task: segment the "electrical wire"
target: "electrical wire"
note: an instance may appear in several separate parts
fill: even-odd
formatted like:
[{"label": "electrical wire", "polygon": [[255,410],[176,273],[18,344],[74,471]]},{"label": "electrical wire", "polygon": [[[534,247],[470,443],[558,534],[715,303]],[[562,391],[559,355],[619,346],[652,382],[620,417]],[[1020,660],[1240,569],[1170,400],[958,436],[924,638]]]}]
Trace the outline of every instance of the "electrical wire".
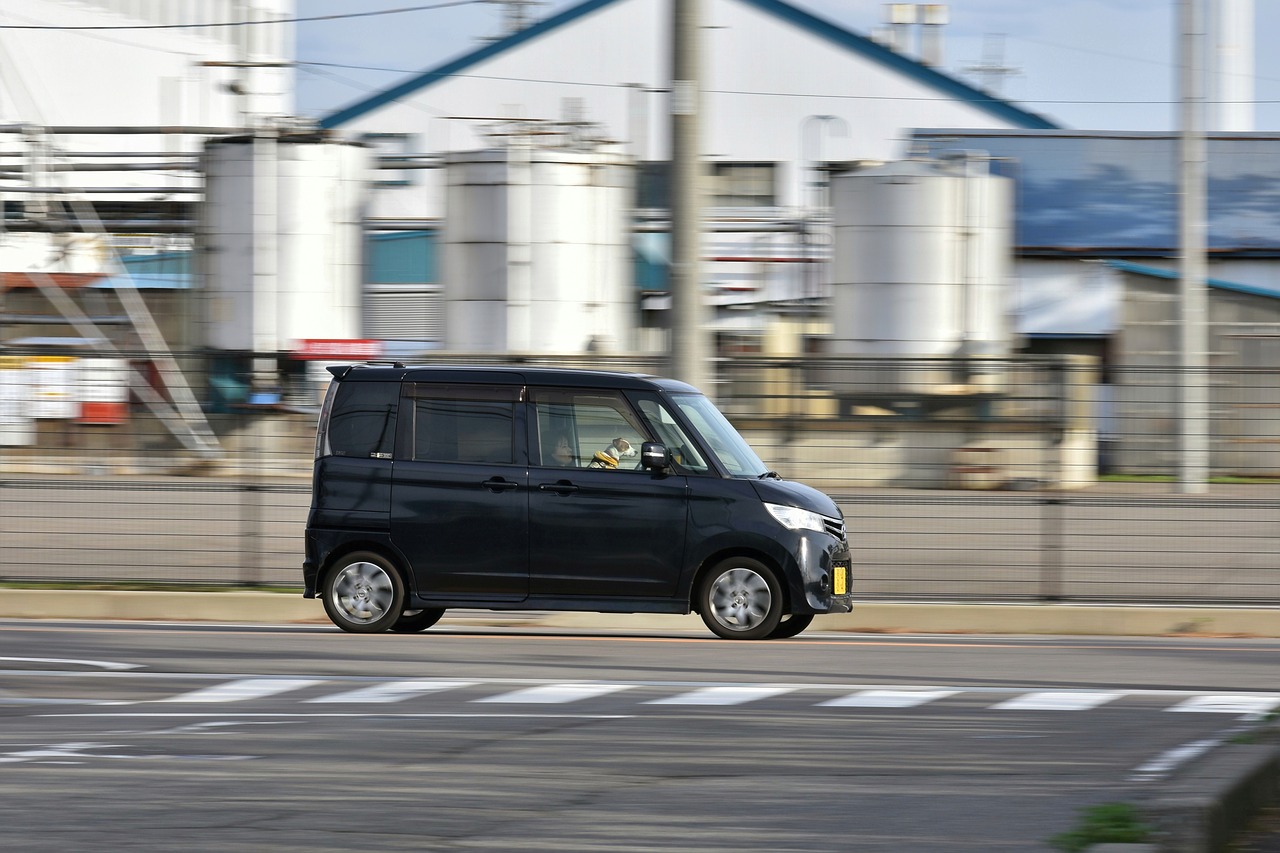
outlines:
[{"label": "electrical wire", "polygon": [[426,11],[469,5],[489,4],[492,0],[449,0],[445,2],[426,5],[362,12],[342,13],[326,15],[285,18],[275,18],[263,20],[170,24],[102,25],[72,25],[0,24],[0,30],[73,31],[109,31],[199,29],[269,25],[288,23],[303,23],[361,18]]},{"label": "electrical wire", "polygon": [[[791,92],[743,90],[707,89],[705,93],[710,94],[792,98],[801,97],[862,101],[919,102],[947,102],[955,99],[944,96],[913,96],[840,94],[813,92]],[[1180,103],[1177,99],[1160,100],[1080,99],[1020,99],[1016,101],[992,95],[989,100],[994,103],[1024,103],[1046,105],[1124,105],[1155,106],[1174,105]],[[633,89],[636,85],[628,83],[605,83],[570,80],[454,73],[448,76],[459,78],[554,85],[602,88]],[[319,69],[328,68],[401,74],[422,73],[420,69],[403,69],[321,62],[297,61],[295,65],[301,70],[312,70],[320,74]],[[1206,99],[1206,104],[1236,104],[1269,105],[1280,103],[1280,99],[1265,99],[1221,101]],[[644,87],[651,92],[667,92],[667,87]],[[343,81],[355,86],[354,81]]]}]

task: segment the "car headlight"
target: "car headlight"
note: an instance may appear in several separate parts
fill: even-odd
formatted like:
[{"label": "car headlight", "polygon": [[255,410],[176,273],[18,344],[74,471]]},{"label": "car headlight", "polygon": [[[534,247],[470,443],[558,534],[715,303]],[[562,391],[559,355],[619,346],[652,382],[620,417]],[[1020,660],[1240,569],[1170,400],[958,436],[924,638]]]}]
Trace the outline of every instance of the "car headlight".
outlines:
[{"label": "car headlight", "polygon": [[785,527],[792,530],[811,530],[823,533],[825,529],[823,517],[817,513],[795,507],[764,503],[765,507],[774,518]]}]

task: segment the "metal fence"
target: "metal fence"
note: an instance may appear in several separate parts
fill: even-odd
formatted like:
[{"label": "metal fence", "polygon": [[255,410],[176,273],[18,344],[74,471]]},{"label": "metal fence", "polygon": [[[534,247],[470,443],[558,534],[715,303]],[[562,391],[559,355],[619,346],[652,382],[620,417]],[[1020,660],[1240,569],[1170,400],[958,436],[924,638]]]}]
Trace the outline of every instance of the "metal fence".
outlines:
[{"label": "metal fence", "polygon": [[[1017,359],[981,362],[739,358],[720,363],[714,392],[721,405],[771,467],[832,494],[844,512],[855,555],[855,588],[862,599],[925,600],[1168,602],[1276,605],[1280,593],[1280,370],[1214,371],[1206,376],[1211,393],[1211,479],[1203,493],[1185,493],[1176,485],[1175,377],[1160,367],[1110,371],[1104,384],[1095,366],[1081,359]],[[217,452],[201,453],[183,434],[186,426],[133,393],[113,412],[32,407],[32,380],[0,407],[0,579],[5,582],[299,587],[316,411],[324,381],[316,372],[291,367],[279,394],[256,395],[234,363],[190,354],[181,358]],[[592,359],[590,365],[662,372],[657,361]],[[522,360],[577,367],[565,358]],[[134,360],[130,382],[149,374]],[[9,369],[31,355],[8,353]]]}]

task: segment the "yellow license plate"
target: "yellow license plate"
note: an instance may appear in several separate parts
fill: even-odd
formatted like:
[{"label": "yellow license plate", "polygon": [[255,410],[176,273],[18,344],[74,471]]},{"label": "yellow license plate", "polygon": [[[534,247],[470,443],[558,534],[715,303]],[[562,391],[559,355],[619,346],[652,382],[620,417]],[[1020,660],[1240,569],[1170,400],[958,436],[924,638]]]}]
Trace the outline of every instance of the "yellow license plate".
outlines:
[{"label": "yellow license plate", "polygon": [[848,568],[844,566],[834,566],[833,587],[833,594],[839,596],[847,594],[848,590]]}]

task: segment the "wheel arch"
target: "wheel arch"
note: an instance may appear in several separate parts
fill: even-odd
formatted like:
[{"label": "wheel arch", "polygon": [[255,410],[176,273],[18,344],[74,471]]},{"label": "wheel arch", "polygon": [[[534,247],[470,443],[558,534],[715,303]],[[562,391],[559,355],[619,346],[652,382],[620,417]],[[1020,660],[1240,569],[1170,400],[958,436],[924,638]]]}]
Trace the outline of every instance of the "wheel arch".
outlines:
[{"label": "wheel arch", "polygon": [[746,545],[739,545],[724,548],[708,555],[700,564],[693,574],[691,585],[687,593],[691,613],[701,613],[698,603],[700,589],[711,570],[724,560],[743,557],[759,561],[774,572],[782,592],[784,613],[789,613],[792,599],[792,590],[786,573],[778,561],[766,552]]},{"label": "wheel arch", "polygon": [[352,553],[364,551],[376,554],[389,562],[391,566],[400,576],[401,582],[406,586],[406,593],[411,591],[413,576],[409,566],[403,555],[387,541],[375,538],[346,540],[326,554],[317,572],[316,581],[316,589],[323,589],[327,576],[342,559]]}]

